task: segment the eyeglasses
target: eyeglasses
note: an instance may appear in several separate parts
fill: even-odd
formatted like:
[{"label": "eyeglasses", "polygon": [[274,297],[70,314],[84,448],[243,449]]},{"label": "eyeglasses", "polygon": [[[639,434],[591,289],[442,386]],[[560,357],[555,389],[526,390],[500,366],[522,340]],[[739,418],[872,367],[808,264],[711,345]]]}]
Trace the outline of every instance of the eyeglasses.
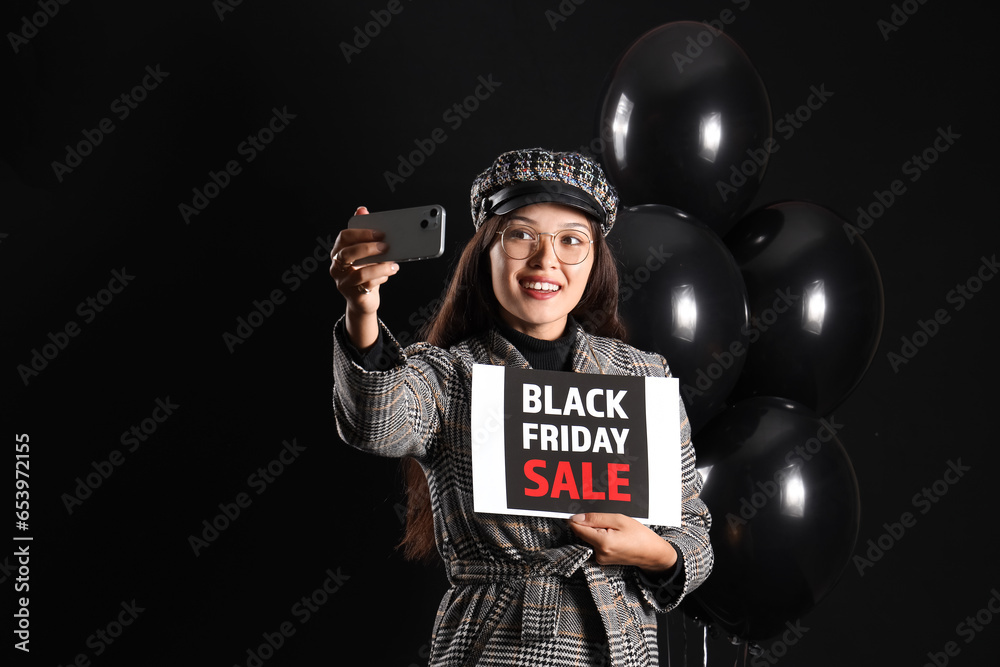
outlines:
[{"label": "eyeglasses", "polygon": [[512,259],[519,260],[526,259],[534,254],[538,249],[541,237],[547,235],[552,237],[553,249],[557,258],[563,263],[569,265],[575,265],[583,262],[588,257],[593,240],[585,232],[575,229],[567,229],[554,233],[547,233],[539,232],[530,227],[519,225],[513,225],[497,232],[501,237],[501,246],[506,255]]}]

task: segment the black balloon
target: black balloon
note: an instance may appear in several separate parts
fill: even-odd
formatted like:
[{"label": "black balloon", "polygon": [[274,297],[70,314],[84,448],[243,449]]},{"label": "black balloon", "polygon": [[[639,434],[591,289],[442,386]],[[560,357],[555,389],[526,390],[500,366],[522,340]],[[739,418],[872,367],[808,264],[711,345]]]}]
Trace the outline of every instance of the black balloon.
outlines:
[{"label": "black balloon", "polygon": [[721,239],[704,224],[673,207],[658,205],[646,205],[621,210],[609,240],[620,264],[619,308],[628,332],[629,342],[637,348],[658,352],[667,358],[672,374],[679,379],[683,397],[694,432],[724,408],[726,399],[736,384],[746,356],[748,313],[746,292],[738,266]]},{"label": "black balloon", "polygon": [[641,36],[624,53],[611,71],[599,112],[598,128],[602,161],[624,204],[668,204],[694,215],[722,236],[749,206],[761,182],[772,146],[770,105],[764,84],[744,52],[732,39],[702,23],[684,22],[667,23]]},{"label": "black balloon", "polygon": [[857,539],[860,521],[860,503],[857,480],[851,463],[836,434],[840,427],[835,421],[818,420],[804,407],[779,398],[758,397],[741,402],[715,419],[703,430],[700,437],[711,453],[698,459],[701,466],[711,464],[701,496],[714,517],[710,535],[715,554],[714,570],[704,584],[686,599],[684,610],[693,616],[716,624],[730,634],[745,640],[760,641],[786,631],[786,625],[800,618],[829,593],[850,561]]},{"label": "black balloon", "polygon": [[781,396],[808,406],[819,415],[828,414],[850,394],[862,378],[874,355],[882,330],[884,303],[882,283],[874,257],[856,229],[827,209],[804,201],[773,204],[742,219],[725,239],[742,272],[748,294],[750,310],[750,352],[732,399],[761,395]]}]

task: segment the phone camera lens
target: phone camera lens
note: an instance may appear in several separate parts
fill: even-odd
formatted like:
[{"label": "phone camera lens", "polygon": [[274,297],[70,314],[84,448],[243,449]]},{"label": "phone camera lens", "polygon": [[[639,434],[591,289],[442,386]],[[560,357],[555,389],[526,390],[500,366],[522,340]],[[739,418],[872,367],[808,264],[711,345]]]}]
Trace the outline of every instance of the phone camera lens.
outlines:
[{"label": "phone camera lens", "polygon": [[425,219],[421,221],[420,225],[422,229],[426,229],[427,228],[429,223],[428,220]]},{"label": "phone camera lens", "polygon": [[430,214],[433,218],[434,217],[438,215],[438,211],[435,207],[430,210]]}]

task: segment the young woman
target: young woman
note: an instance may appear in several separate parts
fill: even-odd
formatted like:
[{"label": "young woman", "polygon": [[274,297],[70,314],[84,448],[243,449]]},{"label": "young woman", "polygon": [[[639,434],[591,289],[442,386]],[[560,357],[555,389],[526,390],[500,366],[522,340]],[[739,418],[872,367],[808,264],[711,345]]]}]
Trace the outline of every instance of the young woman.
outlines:
[{"label": "young woman", "polygon": [[330,272],[347,303],[345,316],[336,325],[334,359],[334,407],[339,433],[347,444],[379,455],[412,458],[409,485],[411,509],[404,543],[410,555],[440,554],[451,586],[441,603],[434,625],[430,665],[658,665],[655,612],[667,612],[709,575],[714,557],[708,538],[711,518],[699,495],[701,487],[687,420],[681,404],[682,482],[682,527],[649,527],[621,514],[582,513],[567,520],[473,512],[470,417],[472,367],[474,363],[616,375],[670,376],[663,357],[638,351],[619,340],[624,332],[617,313],[618,271],[604,238],[614,223],[618,199],[597,164],[583,155],[532,149],[501,154],[473,183],[472,210],[476,231],[460,258],[444,304],[427,331],[427,341],[402,350],[377,317],[382,288],[400,267],[390,262],[354,266],[352,262],[386,250],[376,232],[345,228],[332,248]]}]

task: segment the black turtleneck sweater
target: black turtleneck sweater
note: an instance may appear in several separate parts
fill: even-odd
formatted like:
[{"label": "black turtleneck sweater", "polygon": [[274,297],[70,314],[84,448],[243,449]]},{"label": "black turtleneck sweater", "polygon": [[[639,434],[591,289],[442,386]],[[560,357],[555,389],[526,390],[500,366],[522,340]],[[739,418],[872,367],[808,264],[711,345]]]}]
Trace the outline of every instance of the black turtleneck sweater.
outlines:
[{"label": "black turtleneck sweater", "polygon": [[567,321],[566,333],[560,338],[550,341],[535,338],[511,328],[501,320],[497,320],[497,327],[500,332],[522,355],[534,370],[572,371],[572,350],[574,341],[576,337],[576,324],[571,316]]}]

